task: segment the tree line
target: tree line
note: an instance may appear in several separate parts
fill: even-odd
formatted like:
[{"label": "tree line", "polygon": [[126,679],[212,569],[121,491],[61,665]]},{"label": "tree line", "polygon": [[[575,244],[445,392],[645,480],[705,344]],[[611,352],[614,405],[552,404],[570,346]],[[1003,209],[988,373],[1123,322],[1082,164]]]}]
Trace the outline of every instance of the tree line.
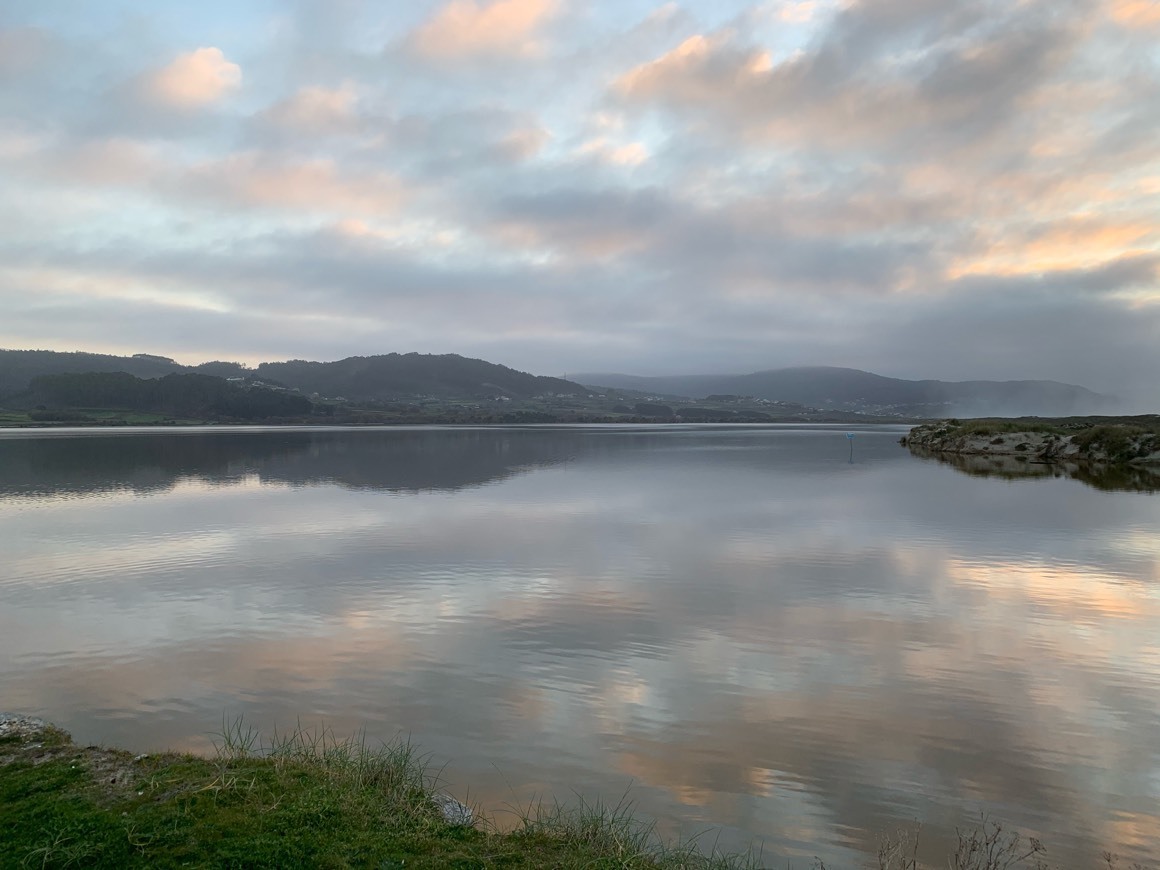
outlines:
[{"label": "tree line", "polygon": [[171,374],[155,379],[141,379],[125,372],[90,372],[46,375],[33,378],[20,403],[27,407],[48,410],[77,408],[122,410],[165,414],[177,417],[208,419],[239,419],[300,418],[330,409],[317,409],[310,399],[295,393],[258,387],[245,387],[214,376],[198,374]]}]

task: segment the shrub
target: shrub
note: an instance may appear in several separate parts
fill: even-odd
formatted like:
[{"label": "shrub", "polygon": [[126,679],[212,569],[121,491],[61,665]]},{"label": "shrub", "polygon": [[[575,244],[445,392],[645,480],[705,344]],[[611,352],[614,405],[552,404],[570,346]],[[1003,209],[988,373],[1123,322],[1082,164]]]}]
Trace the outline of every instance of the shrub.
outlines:
[{"label": "shrub", "polygon": [[1098,425],[1077,433],[1073,438],[1074,442],[1085,451],[1102,451],[1111,461],[1127,461],[1141,455],[1147,455],[1147,450],[1141,454],[1137,446],[1137,438],[1142,442],[1140,446],[1145,446],[1150,439],[1142,438],[1149,433],[1139,427],[1118,425]]}]

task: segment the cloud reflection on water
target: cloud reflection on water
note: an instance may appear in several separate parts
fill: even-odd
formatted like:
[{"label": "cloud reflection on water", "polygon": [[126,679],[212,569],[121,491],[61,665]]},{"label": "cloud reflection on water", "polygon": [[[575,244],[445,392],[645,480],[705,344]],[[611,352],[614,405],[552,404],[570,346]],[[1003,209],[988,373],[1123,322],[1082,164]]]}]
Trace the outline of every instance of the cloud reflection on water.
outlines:
[{"label": "cloud reflection on water", "polygon": [[16,540],[15,557],[0,568],[0,651],[5,703],[57,718],[87,740],[202,748],[224,713],[242,712],[263,728],[322,720],[342,733],[365,725],[373,738],[405,731],[447,766],[446,775],[493,811],[534,792],[618,795],[632,781],[632,795],[672,833],[722,825],[726,843],[766,839],[766,855],[856,860],[880,833],[921,817],[929,860],[936,861],[953,829],[984,807],[1047,840],[1054,859],[1075,864],[1109,846],[1155,861],[1160,852],[1160,649],[1160,552],[1150,545],[1160,506],[1143,494],[1111,497],[1063,479],[1023,484],[960,476],[908,456],[887,432],[860,438],[858,464],[847,464],[845,437],[789,431],[479,431],[475,432],[317,434],[272,446],[278,435],[189,450],[214,457],[208,465],[190,465],[185,446],[148,447],[145,466],[166,450],[177,485],[149,498],[126,497],[122,483],[144,473],[114,449],[88,475],[100,504],[55,499],[51,483],[76,491],[70,469],[16,462],[0,471],[0,514]]}]

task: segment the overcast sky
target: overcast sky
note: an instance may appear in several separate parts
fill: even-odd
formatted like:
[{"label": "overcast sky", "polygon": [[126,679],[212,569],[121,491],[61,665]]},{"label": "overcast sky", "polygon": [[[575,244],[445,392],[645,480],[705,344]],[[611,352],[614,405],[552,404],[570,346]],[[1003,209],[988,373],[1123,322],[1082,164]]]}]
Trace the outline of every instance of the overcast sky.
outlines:
[{"label": "overcast sky", "polygon": [[453,0],[449,2],[8,0],[0,6],[0,347],[168,354],[184,362],[340,357],[396,351],[461,352],[542,374],[616,370],[642,374],[743,371],[792,365],[846,365],[909,378],[1054,378],[1124,395],[1154,395],[1160,357],[1160,4],[1151,0],[833,0],[657,3],[628,0]]}]

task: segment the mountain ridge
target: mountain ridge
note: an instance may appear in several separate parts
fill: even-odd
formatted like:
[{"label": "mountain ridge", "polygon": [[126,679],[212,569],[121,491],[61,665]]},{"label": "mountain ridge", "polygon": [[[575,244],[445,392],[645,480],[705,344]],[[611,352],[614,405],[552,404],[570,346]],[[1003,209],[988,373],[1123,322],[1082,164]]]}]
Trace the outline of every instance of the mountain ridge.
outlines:
[{"label": "mountain ridge", "polygon": [[120,372],[151,380],[173,374],[208,374],[224,378],[242,378],[294,389],[306,394],[365,400],[386,400],[424,396],[440,398],[530,398],[538,395],[587,393],[584,387],[575,382],[523,372],[498,364],[453,354],[393,353],[369,356],[355,356],[328,362],[297,360],[265,362],[252,369],[235,362],[212,361],[193,366],[183,365],[169,358],[150,354],[118,355],[30,350],[0,350],[0,396],[11,396],[25,391],[36,377],[47,375]]},{"label": "mountain ridge", "polygon": [[823,366],[770,369],[744,374],[665,376],[646,377],[613,373],[581,373],[574,377],[590,388],[602,387],[634,390],[662,395],[698,398],[712,394],[742,395],[762,399],[794,402],[818,408],[875,413],[888,413],[921,416],[999,416],[1022,415],[1063,416],[1078,413],[1094,413],[1111,410],[1118,400],[1077,385],[1048,380],[966,381],[914,380],[892,378],[857,369]]},{"label": "mountain ridge", "polygon": [[309,396],[348,400],[388,401],[417,398],[521,400],[544,396],[583,396],[603,388],[666,397],[741,396],[826,410],[890,416],[931,417],[970,416],[1062,416],[1111,412],[1117,400],[1076,385],[1050,380],[967,381],[905,380],[850,368],[819,366],[770,369],[745,374],[666,376],[650,377],[611,373],[583,374],[567,379],[535,375],[498,364],[453,354],[390,353],[328,361],[289,360],[262,363],[255,367],[217,360],[187,367],[167,357],[149,354],[121,356],[75,352],[0,350],[0,397],[16,395],[27,389],[33,378],[43,375],[94,372],[123,372],[151,380],[173,374],[202,374],[287,388]]}]

